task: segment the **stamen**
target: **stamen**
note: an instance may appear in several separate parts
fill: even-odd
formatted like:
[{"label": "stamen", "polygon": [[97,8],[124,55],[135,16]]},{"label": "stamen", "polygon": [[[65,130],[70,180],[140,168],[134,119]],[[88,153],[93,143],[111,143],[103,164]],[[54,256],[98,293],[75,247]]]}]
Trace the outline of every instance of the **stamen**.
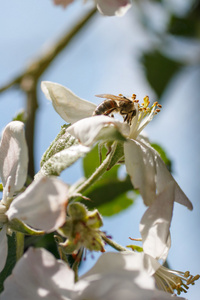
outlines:
[{"label": "stamen", "polygon": [[150,104],[149,97],[150,96],[146,96],[143,98],[144,102],[144,106],[146,107]]},{"label": "stamen", "polygon": [[186,293],[189,288],[188,284],[194,284],[196,280],[200,279],[200,275],[194,275],[196,276],[190,275],[190,271],[186,271],[185,273],[173,270],[168,269],[162,266],[156,271],[154,275],[158,287],[161,288],[162,286],[162,289],[171,293],[174,293],[174,290],[176,290],[178,295],[182,292]]}]

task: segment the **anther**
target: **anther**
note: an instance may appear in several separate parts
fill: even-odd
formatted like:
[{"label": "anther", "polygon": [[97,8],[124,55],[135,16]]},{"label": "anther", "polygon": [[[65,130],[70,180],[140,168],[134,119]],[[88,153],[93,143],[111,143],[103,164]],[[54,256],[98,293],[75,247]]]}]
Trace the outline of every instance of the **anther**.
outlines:
[{"label": "anther", "polygon": [[136,94],[132,94],[132,97],[135,101],[136,97]]}]

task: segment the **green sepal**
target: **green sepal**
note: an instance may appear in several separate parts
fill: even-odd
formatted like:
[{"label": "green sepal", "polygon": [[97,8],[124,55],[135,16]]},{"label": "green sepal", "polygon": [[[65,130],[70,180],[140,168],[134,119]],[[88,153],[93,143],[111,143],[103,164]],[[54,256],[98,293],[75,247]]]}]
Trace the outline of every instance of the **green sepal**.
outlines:
[{"label": "green sepal", "polygon": [[61,129],[60,133],[56,136],[55,140],[54,140],[46,151],[43,155],[41,159],[40,166],[42,167],[44,163],[48,161],[52,156],[59,152],[72,146],[72,145],[76,145],[78,144],[78,140],[67,132],[66,133],[66,129],[71,125],[68,125],[64,124],[61,128]]},{"label": "green sepal", "polygon": [[124,147],[123,143],[117,141],[113,143],[111,153],[112,151],[112,154],[110,162],[108,167],[107,170],[111,169],[114,165],[115,165],[121,160],[124,158]]},{"label": "green sepal", "polygon": [[105,126],[107,127],[103,127],[98,134],[97,139],[99,141],[118,141],[125,142],[126,140],[126,139],[115,126]]},{"label": "green sepal", "polygon": [[90,151],[90,148],[79,144],[77,145],[72,148],[72,147],[65,149],[57,153],[45,162],[39,172],[35,175],[35,179],[38,179],[44,176],[59,176],[61,173],[63,171],[74,163],[80,158]]},{"label": "green sepal", "polygon": [[23,223],[23,222],[17,219],[12,219],[14,220],[9,221],[9,224],[8,225],[11,230],[15,231],[20,232],[27,235],[42,235],[46,232],[42,231],[36,230]]},{"label": "green sepal", "polygon": [[127,245],[126,247],[130,248],[134,251],[139,252],[143,252],[143,248],[139,246],[135,245]]},{"label": "green sepal", "polygon": [[17,113],[17,115],[11,120],[14,121],[20,121],[24,123],[27,121],[27,114],[25,110],[21,110],[21,111]]}]

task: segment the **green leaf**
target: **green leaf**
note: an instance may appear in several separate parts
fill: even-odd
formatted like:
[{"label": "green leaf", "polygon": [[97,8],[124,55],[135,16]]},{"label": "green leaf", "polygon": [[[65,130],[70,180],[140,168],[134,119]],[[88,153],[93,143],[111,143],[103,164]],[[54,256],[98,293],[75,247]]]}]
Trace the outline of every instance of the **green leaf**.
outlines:
[{"label": "green leaf", "polygon": [[0,292],[4,291],[3,290],[3,284],[5,280],[11,273],[15,265],[16,261],[16,246],[15,235],[13,232],[12,236],[7,236],[8,240],[8,254],[6,264],[3,270],[0,274]]},{"label": "green leaf", "polygon": [[[132,189],[133,191],[133,187],[128,176],[124,181],[120,180],[116,177],[117,178],[113,178],[111,173],[109,178],[109,172],[108,172],[104,175],[103,175],[101,179],[90,188],[88,189],[86,193],[85,193],[87,197],[91,199],[91,201],[84,200],[80,201],[85,204],[89,209],[98,208],[103,205],[107,205],[109,203],[110,207],[113,206],[112,210],[110,210],[114,212],[116,211],[117,213],[121,210],[126,208],[133,203],[133,199],[129,198],[124,194]],[[116,166],[115,165],[114,169],[118,169],[120,167]],[[111,213],[107,212],[106,211],[106,215],[111,215]],[[105,212],[105,208],[102,207],[102,211],[104,210]],[[118,209],[115,208],[118,207]]]},{"label": "green leaf", "polygon": [[98,211],[99,211],[101,215],[108,217],[109,217],[122,211],[126,209],[133,204],[134,200],[128,197],[126,192],[125,194],[121,194],[117,197],[112,200],[107,201],[106,203],[99,206],[98,207]]},{"label": "green leaf", "polygon": [[151,145],[160,155],[162,159],[166,165],[169,171],[172,172],[172,162],[168,156],[167,155],[164,149],[159,145],[155,143],[152,143]]},{"label": "green leaf", "polygon": [[155,91],[157,94],[160,98],[165,89],[167,85],[170,81],[177,71],[178,72],[182,64],[179,63],[165,56],[156,50],[155,52],[148,53],[144,54],[141,60],[145,68],[146,74],[147,79],[152,87]]},{"label": "green leaf", "polygon": [[191,9],[188,14],[183,17],[176,16],[172,16],[168,27],[169,32],[174,35],[177,35],[190,38],[199,38],[200,32],[199,30],[200,26],[200,17],[199,19],[200,13],[200,2],[197,0],[191,7]]}]

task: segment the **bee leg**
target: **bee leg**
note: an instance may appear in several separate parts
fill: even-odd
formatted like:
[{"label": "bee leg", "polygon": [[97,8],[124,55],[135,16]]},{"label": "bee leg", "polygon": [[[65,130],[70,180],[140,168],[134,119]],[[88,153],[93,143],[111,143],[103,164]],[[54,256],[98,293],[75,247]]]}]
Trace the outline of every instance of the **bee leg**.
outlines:
[{"label": "bee leg", "polygon": [[124,122],[128,121],[126,122],[129,123],[128,118],[129,120],[128,115],[127,113],[124,117]]}]

